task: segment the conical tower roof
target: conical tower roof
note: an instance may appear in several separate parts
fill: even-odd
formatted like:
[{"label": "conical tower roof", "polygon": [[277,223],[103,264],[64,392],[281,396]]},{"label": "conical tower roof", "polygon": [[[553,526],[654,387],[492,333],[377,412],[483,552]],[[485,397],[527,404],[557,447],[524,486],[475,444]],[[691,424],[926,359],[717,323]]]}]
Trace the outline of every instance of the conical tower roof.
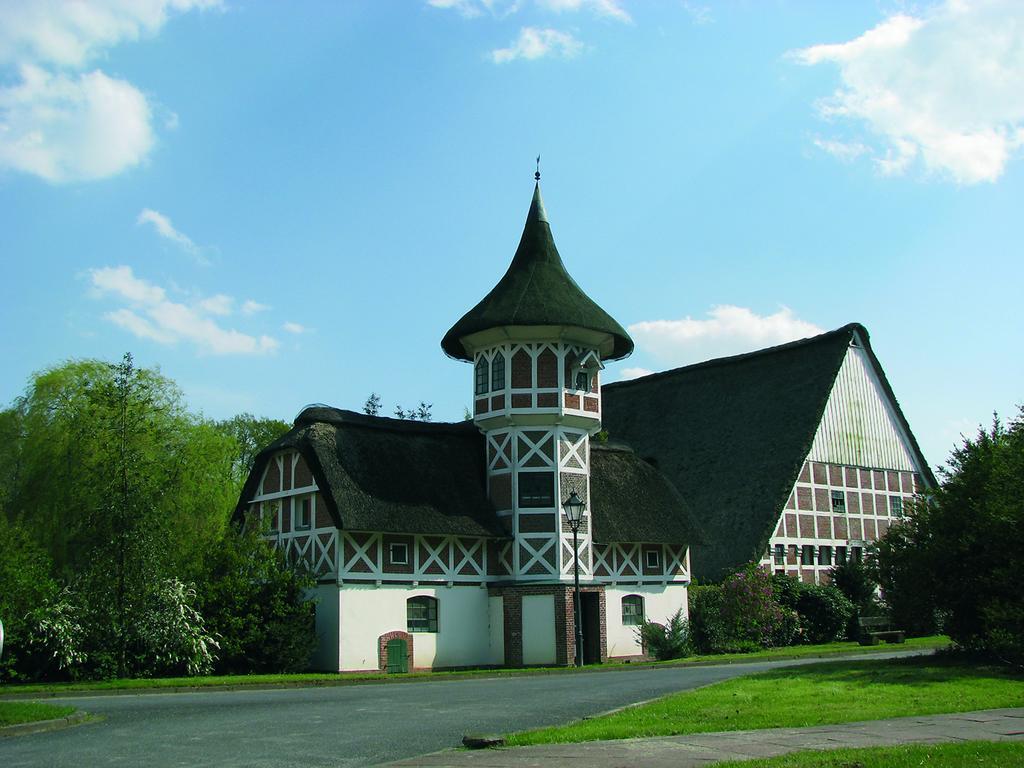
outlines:
[{"label": "conical tower roof", "polygon": [[610,337],[610,343],[602,344],[601,357],[607,359],[620,359],[630,354],[634,346],[633,341],[619,323],[587,296],[567,272],[553,240],[538,183],[535,187],[533,198],[518,248],[506,273],[493,289],[446,333],[441,343],[443,350],[454,359],[472,360],[471,355],[461,341],[468,336],[494,328],[540,326],[578,328]]}]

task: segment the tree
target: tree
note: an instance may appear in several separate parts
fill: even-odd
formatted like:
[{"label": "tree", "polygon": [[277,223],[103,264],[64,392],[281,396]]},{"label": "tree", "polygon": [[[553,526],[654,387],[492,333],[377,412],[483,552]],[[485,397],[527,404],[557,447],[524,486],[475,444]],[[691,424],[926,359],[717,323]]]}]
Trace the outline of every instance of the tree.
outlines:
[{"label": "tree", "polygon": [[252,468],[257,454],[275,440],[289,431],[290,427],[286,422],[275,419],[255,417],[252,413],[242,413],[231,418],[217,422],[215,426],[218,432],[231,438],[234,442],[235,452],[232,461],[232,474],[240,491]]},{"label": "tree", "polygon": [[272,672],[280,673],[300,671],[305,668],[316,643],[314,603],[307,598],[307,591],[315,581],[297,566],[289,565],[281,552],[265,540],[260,532],[251,527],[245,530],[231,526],[220,544],[209,550],[205,566],[206,574],[200,594],[200,609],[211,633],[219,637],[220,651],[214,670],[221,674]]},{"label": "tree", "polygon": [[990,430],[981,429],[975,439],[966,439],[951,455],[947,468],[941,468],[942,483],[931,497],[915,504],[905,521],[891,527],[878,546],[878,566],[884,595],[897,614],[906,609],[937,611],[945,616],[945,630],[962,647],[988,653],[1019,665],[1024,663],[1024,595],[1018,585],[1024,562],[1024,407],[1007,428],[996,417]]},{"label": "tree", "polygon": [[379,416],[382,406],[382,401],[380,395],[375,392],[371,392],[363,406],[363,412],[368,415],[373,416]]},{"label": "tree", "polygon": [[414,408],[405,409],[400,406],[396,406],[394,413],[397,418],[416,421],[429,422],[432,420],[432,403],[427,403],[424,401],[420,401],[419,405]]}]

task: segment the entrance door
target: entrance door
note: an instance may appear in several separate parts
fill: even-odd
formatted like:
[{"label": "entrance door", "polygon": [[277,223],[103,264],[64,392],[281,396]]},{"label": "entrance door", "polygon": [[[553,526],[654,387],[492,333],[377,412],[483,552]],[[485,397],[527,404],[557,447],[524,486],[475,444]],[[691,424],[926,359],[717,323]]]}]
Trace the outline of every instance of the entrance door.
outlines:
[{"label": "entrance door", "polygon": [[583,638],[583,664],[589,664],[600,663],[601,637],[600,614],[600,594],[595,592],[581,593],[581,606]]},{"label": "entrance door", "polygon": [[408,647],[407,642],[403,639],[393,639],[387,642],[386,651],[386,665],[387,673],[408,673]]}]

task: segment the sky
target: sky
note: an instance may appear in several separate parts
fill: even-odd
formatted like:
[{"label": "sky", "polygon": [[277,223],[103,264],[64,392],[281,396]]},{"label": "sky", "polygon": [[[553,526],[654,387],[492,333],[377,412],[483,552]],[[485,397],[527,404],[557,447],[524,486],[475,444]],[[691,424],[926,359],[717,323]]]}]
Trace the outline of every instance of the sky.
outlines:
[{"label": "sky", "polygon": [[631,332],[637,351],[606,369],[605,383],[806,337],[856,321],[863,324],[930,465],[942,464],[961,437],[1024,403],[1021,304],[1024,183],[1024,2],[879,2],[548,0],[454,0],[278,3],[240,0],[0,0],[0,345],[0,405],[22,395],[33,373],[78,357],[117,361],[126,352],[177,382],[192,409],[214,419],[245,412],[289,421],[309,402],[359,410],[371,391],[380,393],[385,411],[432,402],[435,420],[459,420],[471,401],[471,366],[444,357],[439,339],[502,276],[515,250],[531,198],[536,156],[553,235],[568,269],[585,291]]}]

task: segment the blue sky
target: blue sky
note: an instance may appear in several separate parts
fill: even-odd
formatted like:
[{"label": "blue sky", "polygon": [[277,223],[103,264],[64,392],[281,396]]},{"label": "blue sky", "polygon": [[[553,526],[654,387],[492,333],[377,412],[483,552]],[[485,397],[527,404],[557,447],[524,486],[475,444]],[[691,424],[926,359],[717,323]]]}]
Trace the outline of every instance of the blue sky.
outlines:
[{"label": "blue sky", "polygon": [[634,334],[638,351],[606,372],[608,381],[779,343],[862,321],[931,464],[943,462],[960,434],[1022,402],[1021,312],[1024,91],[1024,5],[1017,2],[964,3],[658,2],[565,0],[303,3],[183,0],[106,0],[83,4],[0,2],[0,315],[4,331],[0,402],[19,396],[32,372],[77,356],[117,360],[125,350],[179,382],[191,406],[216,419],[244,411],[289,420],[310,401],[358,409],[372,390],[381,393],[386,409],[431,401],[436,419],[459,419],[470,399],[471,368],[445,358],[438,345],[443,333],[499,279],[515,250],[532,191],[534,157],[540,153],[546,206],[563,260],[584,289]]}]

